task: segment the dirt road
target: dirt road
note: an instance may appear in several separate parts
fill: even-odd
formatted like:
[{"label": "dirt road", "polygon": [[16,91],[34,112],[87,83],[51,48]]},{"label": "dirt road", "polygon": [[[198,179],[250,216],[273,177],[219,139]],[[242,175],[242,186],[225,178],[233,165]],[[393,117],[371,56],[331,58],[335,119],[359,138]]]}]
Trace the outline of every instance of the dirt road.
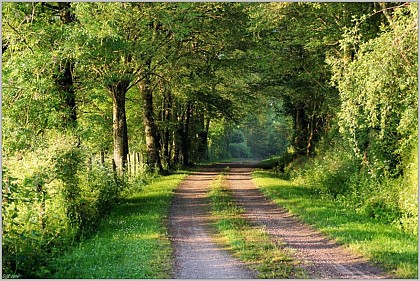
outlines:
[{"label": "dirt road", "polygon": [[210,215],[210,206],[207,196],[211,182],[223,168],[217,166],[213,168],[206,168],[187,177],[185,181],[177,188],[171,208],[168,223],[168,228],[174,251],[174,270],[171,278],[178,279],[245,279],[256,278],[256,272],[249,269],[238,260],[232,257],[228,251],[223,249],[222,245],[218,244],[214,241],[214,231],[211,226],[212,221]]},{"label": "dirt road", "polygon": [[232,191],[237,204],[243,207],[245,211],[244,217],[254,224],[263,226],[273,241],[286,244],[293,257],[304,270],[309,274],[310,278],[321,279],[371,279],[390,278],[386,274],[362,258],[350,253],[309,226],[302,223],[283,209],[261,194],[251,179],[252,166],[249,164],[232,163],[204,168],[199,172],[195,172],[184,181],[177,190],[171,207],[168,227],[174,251],[174,267],[173,278],[200,279],[224,279],[233,278],[238,279],[257,278],[257,273],[249,269],[214,241],[214,237],[212,233],[209,201],[206,198],[210,183],[227,165],[231,168],[226,182]]}]

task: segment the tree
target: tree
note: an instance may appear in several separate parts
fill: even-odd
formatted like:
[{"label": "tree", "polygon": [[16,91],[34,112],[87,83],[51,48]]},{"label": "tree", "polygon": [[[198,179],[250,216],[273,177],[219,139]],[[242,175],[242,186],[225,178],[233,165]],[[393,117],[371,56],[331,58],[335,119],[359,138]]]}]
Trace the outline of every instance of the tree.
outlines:
[{"label": "tree", "polygon": [[113,102],[113,127],[114,161],[118,173],[122,174],[127,161],[127,155],[129,151],[126,110],[125,105],[127,91],[138,84],[148,82],[148,65],[150,60],[147,56],[147,50],[154,47],[151,41],[153,35],[148,18],[150,11],[148,3],[77,3],[74,8],[81,24],[79,35],[89,40],[83,40],[81,62],[83,63],[82,68],[86,76],[96,82],[108,91]]},{"label": "tree", "polygon": [[[373,9],[373,5],[369,3],[364,4],[344,3],[270,3],[257,6],[251,8],[251,24],[250,29],[254,32],[259,45],[253,55],[256,62],[254,69],[261,77],[260,81],[254,84],[254,88],[277,88],[278,96],[283,100],[286,113],[293,117],[294,127],[294,148],[297,154],[311,156],[314,151],[315,144],[329,125],[331,119],[338,110],[339,104],[338,91],[330,85],[331,69],[326,62],[326,58],[332,54],[347,58],[351,52],[346,44],[342,44],[344,53],[340,49],[340,42],[343,29],[351,26],[352,16],[361,15]],[[370,28],[370,33],[366,33],[367,37],[374,33],[375,28],[371,29],[370,21],[365,21],[360,28]]]},{"label": "tree", "polygon": [[409,154],[417,137],[417,68],[418,17],[416,4],[398,5],[388,12],[389,26],[383,26],[379,36],[361,45],[352,62],[347,65],[345,70],[337,69],[334,77],[339,89],[342,102],[341,109],[339,113],[340,129],[351,145],[357,158],[377,170],[375,174],[386,172],[398,174],[402,172],[401,162],[404,156]]}]

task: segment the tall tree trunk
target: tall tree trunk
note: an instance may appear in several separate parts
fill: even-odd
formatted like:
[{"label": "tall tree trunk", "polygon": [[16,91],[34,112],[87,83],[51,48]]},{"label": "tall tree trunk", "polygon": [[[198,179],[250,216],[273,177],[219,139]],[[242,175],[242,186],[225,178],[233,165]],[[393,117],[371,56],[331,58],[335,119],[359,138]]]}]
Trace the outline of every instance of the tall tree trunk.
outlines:
[{"label": "tall tree trunk", "polygon": [[177,122],[177,126],[175,130],[172,133],[172,143],[173,157],[172,162],[175,164],[181,164],[181,159],[180,152],[182,129],[185,112],[180,114],[180,111],[182,106],[178,106],[177,111],[173,119]]},{"label": "tall tree trunk", "polygon": [[192,106],[190,102],[188,102],[185,114],[185,122],[183,122],[182,126],[181,135],[181,139],[180,150],[182,165],[187,166],[191,163],[188,162],[190,161],[189,156],[190,143],[189,134],[189,129],[191,116]]},{"label": "tall tree trunk", "polygon": [[74,87],[74,81],[73,77],[74,63],[67,59],[61,65],[59,69],[59,74],[56,78],[56,82],[59,86],[62,92],[64,104],[62,105],[66,108],[67,114],[63,118],[63,127],[64,129],[76,127],[77,123],[76,102]]},{"label": "tall tree trunk", "polygon": [[163,156],[165,160],[167,167],[169,167],[171,163],[170,162],[170,151],[169,147],[170,137],[170,131],[168,126],[171,118],[172,98],[171,92],[167,91],[164,96],[164,102],[163,121],[165,125],[163,135],[163,143],[162,147],[163,151]]},{"label": "tall tree trunk", "polygon": [[156,165],[160,172],[162,171],[162,167],[158,150],[157,132],[154,120],[153,105],[153,97],[151,85],[151,79],[150,72],[151,60],[146,61],[147,68],[147,72],[145,77],[139,84],[139,88],[142,96],[143,102],[143,121],[145,133],[146,149],[147,158],[146,161],[149,166],[154,166]]},{"label": "tall tree trunk", "polygon": [[[59,64],[58,73],[55,80],[57,84],[61,90],[63,94],[64,107],[65,107],[68,113],[63,119],[63,127],[64,129],[76,127],[77,123],[76,106],[76,101],[74,87],[74,80],[73,76],[74,68],[74,63],[71,59],[67,58],[63,58]],[[71,11],[71,2],[59,2],[57,8],[61,23],[64,26],[69,25],[75,21],[75,15]]]},{"label": "tall tree trunk", "polygon": [[307,142],[307,147],[306,154],[309,158],[311,155],[313,150],[314,136],[316,127],[315,123],[315,119],[316,103],[314,102],[312,114],[309,121],[308,125],[309,129],[309,134]]},{"label": "tall tree trunk", "polygon": [[305,155],[307,142],[306,144],[305,139],[305,112],[303,108],[303,105],[299,103],[299,104],[295,105],[295,121],[294,119],[295,127],[295,133],[294,146],[297,154],[300,155]]},{"label": "tall tree trunk", "polygon": [[173,161],[171,161],[175,164],[180,164],[180,131],[182,131],[178,129],[173,132],[173,151],[174,149]]},{"label": "tall tree trunk", "polygon": [[314,116],[312,116],[311,119],[310,123],[308,124],[309,128],[309,134],[308,138],[307,143],[306,155],[309,157],[311,156],[313,148],[314,130]]},{"label": "tall tree trunk", "polygon": [[210,122],[210,118],[207,118],[207,119],[203,117],[203,130],[198,134],[199,136],[200,141],[198,149],[199,156],[199,160],[207,160],[208,158],[208,134]]},{"label": "tall tree trunk", "polygon": [[113,102],[113,131],[114,153],[114,160],[116,169],[118,174],[121,175],[123,174],[127,161],[127,154],[129,153],[128,144],[128,137],[125,105],[126,93],[129,85],[129,81],[118,81],[115,85],[108,87],[111,91]]}]

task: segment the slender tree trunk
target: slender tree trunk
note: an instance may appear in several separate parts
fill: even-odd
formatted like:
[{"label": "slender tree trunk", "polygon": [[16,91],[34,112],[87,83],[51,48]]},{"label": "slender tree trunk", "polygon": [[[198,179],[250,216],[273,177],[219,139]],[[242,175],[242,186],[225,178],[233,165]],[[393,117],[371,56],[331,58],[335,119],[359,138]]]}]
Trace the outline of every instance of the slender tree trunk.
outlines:
[{"label": "slender tree trunk", "polygon": [[199,160],[204,160],[208,159],[208,147],[207,143],[209,126],[210,122],[210,118],[206,119],[203,116],[203,130],[198,134],[199,136],[200,141],[198,149],[199,156],[198,154]]},{"label": "slender tree trunk", "polygon": [[308,137],[306,154],[309,158],[311,155],[313,150],[313,146],[315,129],[315,117],[316,103],[314,103],[312,115],[311,115],[308,126],[309,126],[309,135]]},{"label": "slender tree trunk", "polygon": [[153,97],[151,85],[150,68],[151,64],[151,60],[148,60],[146,64],[147,66],[147,72],[149,72],[143,80],[139,84],[139,88],[142,96],[143,102],[143,122],[145,131],[146,149],[147,158],[146,161],[148,165],[153,166],[157,166],[160,172],[162,169],[160,158],[158,150],[157,132],[154,120],[153,105]]},{"label": "slender tree trunk", "polygon": [[175,130],[173,131],[172,136],[173,141],[172,144],[173,154],[173,158],[172,162],[175,164],[181,164],[181,160],[180,151],[182,130],[183,123],[185,113],[182,113],[180,117],[179,114],[179,107],[178,109],[177,116],[173,119],[177,121],[177,126]]},{"label": "slender tree trunk", "polygon": [[205,130],[205,137],[203,139],[204,143],[203,143],[205,150],[205,158],[203,159],[208,160],[209,156],[208,149],[208,136],[210,124],[211,119],[210,118],[209,116],[207,120],[206,119]]},{"label": "slender tree trunk", "polygon": [[[64,54],[59,64],[57,77],[55,77],[55,81],[61,91],[62,99],[62,107],[66,113],[63,119],[63,124],[62,126],[64,131],[69,131],[70,134],[78,139],[77,143],[72,146],[71,150],[63,156],[67,163],[61,172],[61,178],[64,184],[64,192],[63,192],[66,203],[66,212],[71,224],[81,227],[80,214],[80,210],[78,207],[80,190],[78,178],[77,174],[79,165],[81,161],[80,148],[80,143],[75,130],[78,126],[77,121],[77,107],[75,93],[74,70],[74,61],[65,54]],[[67,28],[75,21],[75,16],[71,11],[70,2],[61,2],[57,4],[58,6],[58,12],[61,22],[61,28]],[[43,208],[45,213],[45,205],[41,208]],[[43,220],[40,224],[44,224]]]},{"label": "slender tree trunk", "polygon": [[169,147],[170,139],[170,131],[168,126],[171,118],[172,99],[171,92],[167,91],[164,96],[164,105],[163,120],[165,124],[163,135],[163,156],[168,167],[170,166],[170,151]]},{"label": "slender tree trunk", "polygon": [[310,121],[307,116],[305,110],[303,103],[299,103],[295,105],[295,118],[294,122],[295,128],[295,134],[294,147],[296,151],[296,154],[301,155],[306,155],[307,151],[308,140],[310,128]]},{"label": "slender tree trunk", "polygon": [[300,105],[296,105],[295,114],[295,140],[294,138],[295,146],[294,144],[295,148],[297,154],[302,154],[300,153],[301,143],[301,130],[302,132],[301,123],[301,118],[303,118],[301,115],[301,110],[299,106]]},{"label": "slender tree trunk", "polygon": [[[74,62],[69,59],[64,57],[61,60],[57,69],[57,74],[55,77],[55,81],[62,93],[63,104],[63,108],[65,108],[68,113],[63,118],[63,128],[66,129],[70,127],[75,127],[77,118],[76,113],[76,105],[74,87],[74,81],[73,77],[74,67]],[[59,2],[57,8],[59,16],[61,21],[61,25],[64,26],[71,24],[74,20],[74,16],[71,12],[70,7],[70,2]]]},{"label": "slender tree trunk", "polygon": [[127,161],[127,154],[129,153],[128,144],[128,137],[126,116],[125,101],[127,89],[129,85],[129,81],[120,81],[115,85],[110,87],[112,95],[113,103],[113,131],[114,153],[114,160],[117,174],[122,175],[124,171]]},{"label": "slender tree trunk", "polygon": [[300,142],[299,138],[300,134],[300,114],[299,109],[296,105],[295,124],[295,145],[296,149],[298,149]]},{"label": "slender tree trunk", "polygon": [[63,97],[64,105],[63,105],[68,113],[63,118],[63,129],[69,128],[73,128],[77,126],[76,100],[75,96],[73,75],[74,63],[67,59],[63,63],[59,70],[59,74],[56,78],[56,82],[59,86],[62,92]]},{"label": "slender tree trunk", "polygon": [[175,164],[180,164],[180,140],[179,142],[180,134],[180,130],[175,130],[173,134],[173,151],[174,149],[173,162]]},{"label": "slender tree trunk", "polygon": [[[385,2],[380,2],[378,3],[381,9],[383,14],[390,25],[394,24],[393,23],[392,16],[392,12],[391,12],[387,9],[389,8],[388,6],[389,4]],[[392,2],[391,5],[394,5]]]},{"label": "slender tree trunk", "polygon": [[185,122],[183,122],[181,133],[181,137],[180,152],[182,160],[181,160],[182,165],[187,166],[189,165],[189,152],[190,146],[189,133],[189,129],[191,116],[191,112],[192,108],[191,103],[188,102],[185,114]]},{"label": "slender tree trunk", "polygon": [[[59,73],[56,78],[56,82],[60,87],[62,91],[64,96],[63,98],[68,111],[68,115],[64,119],[64,128],[72,127],[76,126],[77,119],[76,110],[76,103],[74,87],[74,81],[73,77],[74,67],[74,63],[71,59],[65,58],[61,61],[59,69],[58,68]],[[71,2],[57,2],[58,8],[58,12],[61,22],[63,26],[69,25],[75,21],[75,17],[71,10]]]},{"label": "slender tree trunk", "polygon": [[180,111],[179,106],[174,114],[173,120],[177,122],[177,126],[175,130],[172,133],[172,143],[173,157],[172,162],[175,164],[180,164],[180,142],[181,144],[180,138],[181,132],[181,128],[183,121],[183,113],[180,117]]},{"label": "slender tree trunk", "polygon": [[313,149],[313,145],[314,131],[314,125],[313,116],[312,119],[309,125],[310,129],[309,130],[309,134],[307,144],[306,156],[310,157]]}]

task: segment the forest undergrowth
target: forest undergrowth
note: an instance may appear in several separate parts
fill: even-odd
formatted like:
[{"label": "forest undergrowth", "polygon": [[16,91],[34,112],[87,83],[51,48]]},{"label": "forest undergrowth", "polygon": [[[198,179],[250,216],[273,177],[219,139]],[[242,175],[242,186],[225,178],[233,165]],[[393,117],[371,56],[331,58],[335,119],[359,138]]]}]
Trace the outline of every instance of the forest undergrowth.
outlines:
[{"label": "forest undergrowth", "polygon": [[417,145],[413,145],[411,152],[407,155],[402,164],[404,168],[402,173],[394,175],[387,173],[368,163],[361,163],[353,157],[349,149],[340,144],[332,145],[326,142],[320,144],[319,155],[312,158],[300,157],[287,164],[284,159],[291,159],[291,155],[277,158],[276,163],[283,163],[273,169],[275,177],[295,182],[309,187],[320,196],[338,203],[345,208],[353,209],[356,213],[376,220],[385,224],[391,225],[413,235],[418,235],[418,150]]}]

